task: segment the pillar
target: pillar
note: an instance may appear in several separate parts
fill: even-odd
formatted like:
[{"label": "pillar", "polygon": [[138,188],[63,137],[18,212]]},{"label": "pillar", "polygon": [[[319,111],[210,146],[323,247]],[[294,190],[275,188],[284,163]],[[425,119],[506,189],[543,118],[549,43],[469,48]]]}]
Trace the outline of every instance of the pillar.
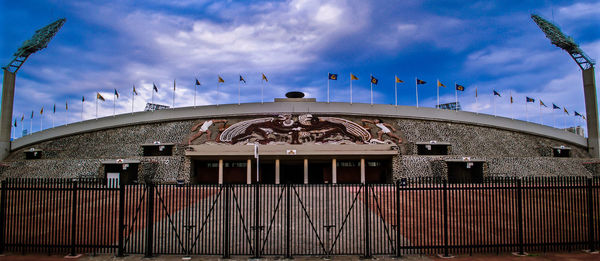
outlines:
[{"label": "pillar", "polygon": [[218,182],[219,184],[223,184],[223,160],[221,159],[219,159],[218,166]]},{"label": "pillar", "polygon": [[309,183],[308,174],[308,159],[304,159],[304,184],[308,184]]},{"label": "pillar", "polygon": [[337,182],[337,163],[335,158],[333,158],[332,161],[332,184],[336,184]]},{"label": "pillar", "polygon": [[586,112],[587,123],[588,139],[588,150],[592,158],[600,158],[600,150],[599,131],[598,114],[597,93],[596,89],[594,68],[592,67],[582,71]]},{"label": "pillar", "polygon": [[366,183],[365,165],[365,160],[366,159],[362,158],[360,160],[360,173],[361,183],[364,184]]},{"label": "pillar", "polygon": [[0,120],[0,160],[4,160],[8,155],[10,151],[10,143],[12,122],[13,110],[14,97],[15,87],[15,80],[16,74],[9,71],[3,68],[4,71],[2,93],[1,109]]},{"label": "pillar", "polygon": [[251,159],[247,159],[247,184],[251,184],[252,183],[251,170]]},{"label": "pillar", "polygon": [[280,184],[280,160],[278,159],[276,159],[275,164],[275,184]]}]

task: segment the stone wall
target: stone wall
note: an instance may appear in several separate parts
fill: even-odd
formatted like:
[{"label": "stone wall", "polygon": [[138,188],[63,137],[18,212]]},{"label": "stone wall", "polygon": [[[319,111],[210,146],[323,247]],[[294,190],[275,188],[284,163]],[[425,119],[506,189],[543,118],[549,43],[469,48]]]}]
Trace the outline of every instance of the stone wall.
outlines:
[{"label": "stone wall", "polygon": [[[585,148],[560,141],[538,136],[482,126],[439,121],[435,121],[382,118],[387,123],[393,124],[398,130],[397,134],[405,141],[399,147],[399,155],[392,158],[394,177],[443,176],[448,172],[444,159],[460,159],[463,155],[486,161],[484,176],[537,176],[560,175],[590,175],[598,173],[598,165],[583,165],[590,160]],[[141,180],[150,179],[163,182],[173,182],[178,179],[189,180],[191,159],[184,156],[186,143],[191,133],[192,126],[206,119],[155,123],[108,129],[73,135],[39,143],[12,152],[0,168],[0,177],[103,177],[102,160],[128,159],[141,161],[138,176]],[[450,156],[416,156],[416,142],[426,142],[432,140],[451,143]],[[172,157],[143,157],[141,144],[154,142],[175,143]],[[551,158],[552,147],[566,145],[572,148],[572,158]],[[43,149],[43,160],[25,160],[24,151],[30,148]],[[360,123],[362,117],[350,116],[336,116]],[[228,125],[251,117],[229,118]],[[212,126],[213,135],[210,139],[215,140],[219,126]],[[207,140],[204,135],[193,143],[202,143]],[[376,137],[377,128],[371,128],[371,134]]]}]

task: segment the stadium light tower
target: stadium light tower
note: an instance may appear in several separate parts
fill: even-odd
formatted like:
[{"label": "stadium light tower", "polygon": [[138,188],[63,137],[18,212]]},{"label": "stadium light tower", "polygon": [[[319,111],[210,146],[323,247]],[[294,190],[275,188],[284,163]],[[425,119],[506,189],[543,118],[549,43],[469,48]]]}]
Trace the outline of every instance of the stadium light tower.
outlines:
[{"label": "stadium light tower", "polygon": [[588,149],[593,158],[600,158],[599,126],[598,121],[597,95],[596,90],[594,66],[595,62],[586,55],[579,47],[572,38],[563,34],[557,26],[537,15],[533,14],[530,16],[533,20],[545,34],[548,39],[550,39],[551,43],[564,50],[570,55],[580,68],[582,72],[586,111],[588,135]]},{"label": "stadium light tower", "polygon": [[46,48],[50,41],[65,23],[66,19],[60,18],[52,23],[36,31],[30,40],[25,41],[13,55],[14,57],[8,65],[2,68],[4,72],[3,77],[2,95],[0,121],[0,160],[4,160],[10,151],[10,144],[12,119],[15,87],[15,80],[17,72],[30,55],[42,49]]}]

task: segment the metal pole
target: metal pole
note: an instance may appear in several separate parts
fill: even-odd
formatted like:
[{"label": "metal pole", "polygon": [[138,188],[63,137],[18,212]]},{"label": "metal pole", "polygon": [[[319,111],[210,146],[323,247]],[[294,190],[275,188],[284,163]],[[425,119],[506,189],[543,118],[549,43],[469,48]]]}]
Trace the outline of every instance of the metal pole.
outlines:
[{"label": "metal pole", "polygon": [[364,258],[371,258],[372,256],[370,246],[370,208],[369,185],[367,184],[363,184],[365,200],[365,205],[364,210],[365,220],[364,224],[365,234],[364,243],[365,241],[365,251]]},{"label": "metal pole", "polygon": [[154,214],[154,183],[147,183],[147,204],[146,208],[147,212],[146,222],[146,246],[144,258],[151,258],[153,255],[153,228],[154,224],[153,220]]},{"label": "metal pole", "polygon": [[77,197],[77,183],[75,180],[72,184],[72,192],[71,213],[71,217],[72,215],[71,224],[71,250],[69,256],[76,256],[75,250],[76,238],[76,227],[77,219],[76,215]]},{"label": "metal pole", "polygon": [[400,226],[400,182],[401,181],[397,180],[395,186],[396,184],[396,195],[395,199],[396,219],[396,257],[398,258],[402,256],[401,253],[401,240],[400,242],[401,237]]},{"label": "metal pole", "polygon": [[260,195],[260,184],[256,182],[255,187],[255,208],[254,215],[255,213],[254,222],[254,227],[255,231],[254,240],[254,248],[255,252],[254,254],[254,258],[260,258],[260,224],[259,226],[260,218],[260,203],[259,199]]},{"label": "metal pole", "polygon": [[518,229],[519,243],[519,255],[525,255],[524,250],[524,244],[523,225],[524,227],[523,220],[523,212],[522,191],[522,180],[520,177],[517,181],[517,191],[518,195],[517,196],[518,204],[517,208],[518,214],[518,221],[519,225]]},{"label": "metal pole", "polygon": [[419,107],[418,92],[418,81],[417,83],[418,78],[415,78],[416,95],[416,105],[417,109]]},{"label": "metal pole", "polygon": [[330,101],[330,90],[329,92],[330,85],[329,87],[330,82],[329,78],[329,74],[328,73],[327,88],[327,103],[331,102]]},{"label": "metal pole", "polygon": [[118,242],[117,257],[124,257],[124,231],[125,227],[124,223],[125,201],[125,186],[120,184],[118,184],[119,188],[119,209],[118,238]]},{"label": "metal pole", "polygon": [[6,218],[7,196],[7,187],[8,183],[7,180],[3,180],[1,184],[0,193],[0,255],[4,253],[5,243]]},{"label": "metal pole", "polygon": [[398,105],[397,100],[397,82],[396,77],[397,77],[396,75],[394,79],[395,85],[395,106],[396,106]]},{"label": "metal pole", "polygon": [[593,199],[593,195],[592,178],[587,178],[587,202],[588,214],[587,212],[588,220],[588,241],[589,249],[590,253],[595,252],[594,235],[594,216]]},{"label": "metal pole", "polygon": [[353,102],[353,98],[352,91],[353,91],[352,84],[352,80],[353,82],[352,78],[352,74],[351,72],[350,85],[350,104],[354,103]]},{"label": "metal pole", "polygon": [[292,258],[291,251],[291,190],[292,186],[289,182],[286,185],[286,253],[285,257],[286,259],[290,259]]},{"label": "metal pole", "polygon": [[225,206],[224,210],[223,235],[223,258],[228,259],[230,256],[230,241],[229,237],[230,231],[230,191],[230,185],[228,184],[223,184],[222,186],[224,187],[225,193]]},{"label": "metal pole", "polygon": [[445,179],[443,185],[443,205],[444,225],[444,252],[443,256],[446,257],[450,257],[449,252],[449,243],[448,236],[449,238],[448,231],[448,183],[447,179]]}]

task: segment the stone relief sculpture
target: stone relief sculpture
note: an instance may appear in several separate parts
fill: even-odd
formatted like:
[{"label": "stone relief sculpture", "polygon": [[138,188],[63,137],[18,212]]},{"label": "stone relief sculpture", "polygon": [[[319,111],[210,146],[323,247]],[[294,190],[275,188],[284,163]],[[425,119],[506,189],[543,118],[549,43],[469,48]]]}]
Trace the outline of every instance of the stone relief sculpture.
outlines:
[{"label": "stone relief sculpture", "polygon": [[[397,143],[402,143],[402,139],[394,133],[394,132],[398,131],[391,125],[383,122],[383,120],[379,119],[370,120],[366,119],[365,119],[360,120],[364,123],[370,123],[374,125],[379,129],[377,132],[378,137],[377,140],[373,139],[372,142],[375,143],[384,143],[383,138],[384,134],[391,138],[392,140],[395,139]],[[369,129],[371,128],[366,127]]]},{"label": "stone relief sculpture", "polygon": [[[224,126],[227,122],[227,120],[221,119],[211,119],[198,124],[197,124],[192,127],[191,131],[194,132],[197,130],[199,131],[190,137],[188,141],[188,145],[191,145],[192,141],[200,137],[204,134],[206,133],[208,142],[211,138],[211,133],[212,133],[209,129],[213,124],[222,123],[223,123]],[[216,141],[218,141],[219,137],[219,135],[217,135]]]}]

